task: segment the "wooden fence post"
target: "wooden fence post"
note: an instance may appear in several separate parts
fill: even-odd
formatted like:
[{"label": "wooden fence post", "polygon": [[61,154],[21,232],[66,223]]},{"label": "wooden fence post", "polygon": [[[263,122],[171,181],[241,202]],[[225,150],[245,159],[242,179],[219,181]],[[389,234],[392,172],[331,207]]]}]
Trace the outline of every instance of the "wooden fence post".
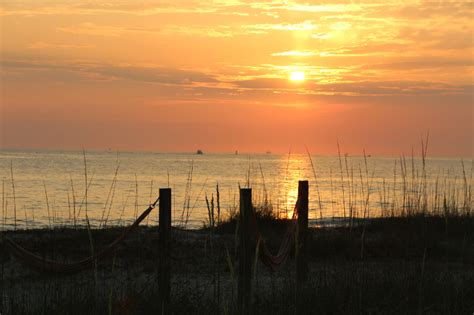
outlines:
[{"label": "wooden fence post", "polygon": [[171,188],[160,188],[159,193],[160,200],[159,203],[159,305],[161,314],[169,314],[170,290],[170,263],[169,259],[170,247],[169,243],[170,239],[171,225]]},{"label": "wooden fence post", "polygon": [[296,266],[296,270],[297,282],[301,284],[306,281],[308,272],[307,253],[307,244],[308,218],[309,196],[308,181],[299,181],[298,186],[298,194],[300,201],[298,207],[298,233],[297,238],[298,242],[297,247]]},{"label": "wooden fence post", "polygon": [[251,274],[252,254],[254,250],[251,245],[252,245],[250,226],[250,219],[252,208],[252,191],[249,187],[245,189],[240,189],[240,211],[239,228],[240,240],[239,263],[238,286],[238,304],[237,306],[240,314],[249,314],[251,305]]}]

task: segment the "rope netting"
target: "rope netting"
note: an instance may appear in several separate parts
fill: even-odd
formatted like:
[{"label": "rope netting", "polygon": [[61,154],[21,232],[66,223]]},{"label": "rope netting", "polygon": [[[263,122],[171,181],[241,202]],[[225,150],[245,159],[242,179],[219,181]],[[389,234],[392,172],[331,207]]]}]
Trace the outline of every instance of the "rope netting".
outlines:
[{"label": "rope netting", "polygon": [[[66,275],[75,274],[94,267],[95,263],[112,255],[120,243],[129,236],[150,213],[155,207],[159,200],[159,197],[155,202],[148,207],[122,234],[106,247],[95,254],[76,262],[67,263],[51,260],[29,251],[9,238],[4,238],[4,242],[7,248],[15,258],[28,267],[39,272],[63,274]],[[258,227],[255,211],[252,210],[249,224],[250,232],[255,239],[255,243],[259,246],[258,255],[263,264],[273,271],[278,271],[286,262],[294,245],[297,228],[297,224],[298,210],[300,201],[299,196],[294,207],[292,216],[284,234],[277,253],[273,255],[267,245]]]},{"label": "rope netting", "polygon": [[150,213],[155,207],[159,200],[159,197],[155,202],[148,207],[133,223],[132,225],[128,226],[124,232],[106,247],[95,254],[79,261],[70,263],[66,263],[47,259],[27,250],[12,240],[7,238],[4,239],[5,244],[15,258],[25,265],[39,272],[64,274],[67,275],[74,274],[92,268],[96,262],[110,256],[116,249],[121,242],[129,236]]},{"label": "rope netting", "polygon": [[258,228],[255,211],[251,211],[250,229],[255,238],[256,246],[260,246],[258,251],[259,257],[263,264],[273,271],[278,271],[286,262],[290,254],[291,250],[294,246],[294,242],[297,229],[297,219],[300,200],[298,195],[293,212],[292,216],[285,232],[281,243],[276,255],[273,255],[266,244]]}]

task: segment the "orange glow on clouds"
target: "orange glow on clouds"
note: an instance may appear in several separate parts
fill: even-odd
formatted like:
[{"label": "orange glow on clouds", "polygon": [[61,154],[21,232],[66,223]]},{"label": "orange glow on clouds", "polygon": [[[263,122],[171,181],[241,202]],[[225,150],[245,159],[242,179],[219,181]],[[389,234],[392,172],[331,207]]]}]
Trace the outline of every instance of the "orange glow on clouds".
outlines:
[{"label": "orange glow on clouds", "polygon": [[384,154],[398,154],[409,151],[424,132],[430,131],[433,155],[473,156],[472,108],[473,90],[473,63],[472,18],[474,7],[468,2],[379,1],[375,2],[309,4],[305,1],[267,2],[203,1],[168,2],[147,0],[140,3],[129,1],[83,3],[76,0],[56,3],[28,1],[0,3],[2,34],[0,73],[1,77],[0,147],[113,148],[140,150],[193,151],[197,145],[204,150],[287,151],[288,147],[308,146],[321,153],[334,153],[336,139],[343,140],[352,151],[361,152],[363,148]]}]

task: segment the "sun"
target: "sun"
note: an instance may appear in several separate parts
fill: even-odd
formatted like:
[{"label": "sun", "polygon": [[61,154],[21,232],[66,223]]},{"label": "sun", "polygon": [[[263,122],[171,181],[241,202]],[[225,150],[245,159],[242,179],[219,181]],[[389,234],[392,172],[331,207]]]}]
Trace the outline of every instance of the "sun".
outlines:
[{"label": "sun", "polygon": [[290,73],[290,80],[293,81],[304,81],[305,79],[305,73],[301,71],[294,71]]}]

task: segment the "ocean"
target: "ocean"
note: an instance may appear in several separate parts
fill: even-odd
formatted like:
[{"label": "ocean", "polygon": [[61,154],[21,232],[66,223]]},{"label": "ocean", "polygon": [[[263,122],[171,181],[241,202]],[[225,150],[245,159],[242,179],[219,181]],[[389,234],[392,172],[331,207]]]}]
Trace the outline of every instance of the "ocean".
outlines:
[{"label": "ocean", "polygon": [[[309,214],[311,225],[333,224],[350,216],[358,218],[384,216],[409,210],[411,204],[426,205],[427,211],[443,211],[444,199],[457,203],[457,207],[471,207],[472,160],[465,160],[449,158],[427,158],[424,164],[420,157],[324,156],[301,154],[279,154],[187,153],[88,151],[79,151],[28,150],[4,150],[0,151],[0,171],[2,211],[1,229],[24,229],[78,225],[85,225],[86,213],[91,226],[99,227],[129,224],[157,198],[159,188],[171,187],[172,191],[172,225],[190,228],[199,228],[205,225],[208,219],[206,195],[210,203],[212,198],[217,212],[217,185],[222,220],[238,209],[239,187],[252,187],[254,205],[269,205],[278,216],[290,216],[296,200],[299,180],[308,180],[310,189]],[[155,210],[143,224],[158,225],[158,214]]]}]

